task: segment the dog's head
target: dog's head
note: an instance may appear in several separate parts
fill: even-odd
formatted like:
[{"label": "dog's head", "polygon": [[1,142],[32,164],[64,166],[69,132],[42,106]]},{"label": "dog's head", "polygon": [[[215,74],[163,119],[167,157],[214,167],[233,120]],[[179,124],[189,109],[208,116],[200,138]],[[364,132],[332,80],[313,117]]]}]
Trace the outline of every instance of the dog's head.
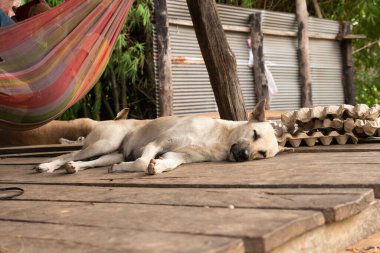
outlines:
[{"label": "dog's head", "polygon": [[231,161],[243,161],[273,157],[279,152],[279,148],[276,136],[273,128],[268,121],[266,123],[265,111],[266,99],[258,103],[258,104],[250,115],[249,120],[247,123],[236,129],[235,136],[233,139],[236,141],[231,145],[228,159]]}]

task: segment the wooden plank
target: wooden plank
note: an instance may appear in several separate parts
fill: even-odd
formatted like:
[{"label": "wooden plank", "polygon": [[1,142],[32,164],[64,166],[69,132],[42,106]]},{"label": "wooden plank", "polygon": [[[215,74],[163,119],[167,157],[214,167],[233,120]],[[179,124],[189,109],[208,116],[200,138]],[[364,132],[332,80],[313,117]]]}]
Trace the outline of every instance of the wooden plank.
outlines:
[{"label": "wooden plank", "polygon": [[33,166],[19,165],[0,165],[0,182],[7,183],[69,184],[84,185],[121,186],[180,187],[227,187],[250,188],[264,187],[277,188],[297,188],[301,187],[308,188],[374,188],[376,198],[380,195],[380,174],[379,169],[380,159],[379,152],[335,152],[333,153],[283,153],[273,158],[240,163],[225,162],[192,164],[184,165],[170,172],[151,176],[140,173],[108,173],[106,168],[97,168],[85,171],[72,175],[68,175],[63,171],[58,171],[52,174],[39,174],[31,171]]},{"label": "wooden plank", "polygon": [[[272,189],[268,188],[254,189],[230,189],[170,188],[98,187],[46,185],[22,185],[21,188],[24,189],[24,194],[16,198],[20,200],[61,201],[84,202],[115,203],[143,204],[158,205],[192,206],[199,207],[217,207],[224,208],[228,207],[243,208],[277,209],[298,210],[313,210],[320,211],[324,214],[325,220],[329,223],[346,219],[358,213],[366,208],[374,199],[373,189]],[[13,185],[0,185],[0,187],[10,187]]]},{"label": "wooden plank", "polygon": [[73,145],[59,144],[51,144],[49,145],[38,145],[20,146],[4,147],[0,147],[0,155],[12,154],[25,153],[31,153],[46,152],[67,151],[72,151],[80,149],[83,146],[74,144]]},{"label": "wooden plank", "polygon": [[[250,31],[250,29],[249,28],[244,26],[230,25],[222,25],[224,31],[242,32],[249,33]],[[191,27],[193,26],[193,22],[192,21],[177,19],[170,18],[169,20],[169,24],[174,25],[186,26]]]},{"label": "wooden plank", "polygon": [[[12,215],[16,213],[16,217],[3,217],[3,219],[23,221],[21,215],[29,221],[29,214],[33,214],[31,222],[41,222],[40,217],[48,217],[47,222],[54,223],[58,215],[59,225],[88,226],[80,223],[80,215],[88,215],[94,219],[103,219],[93,226],[102,228],[110,221],[107,217],[117,209],[116,220],[128,219],[120,213],[130,214],[139,209],[131,218],[137,222],[131,225],[123,223],[114,229],[136,230],[139,216],[153,216],[141,221],[150,228],[142,228],[152,233],[151,224],[153,224],[153,232],[206,235],[214,237],[246,238],[244,243],[248,249],[257,249],[261,252],[271,250],[289,240],[282,235],[288,235],[288,231],[305,231],[304,224],[311,216],[297,218],[295,223],[289,221],[283,226],[281,222],[265,228],[258,237],[248,224],[242,225],[244,216],[246,222],[261,228],[262,224],[274,218],[261,218],[262,213],[269,213],[277,219],[284,213],[289,216],[290,209],[304,209],[321,210],[329,221],[339,220],[359,212],[373,199],[368,191],[344,189],[348,187],[371,187],[379,194],[379,169],[380,158],[378,151],[361,152],[304,153],[282,154],[272,159],[242,163],[205,163],[186,165],[171,172],[149,177],[141,173],[129,173],[107,174],[105,167],[81,172],[75,175],[67,175],[62,172],[50,174],[38,174],[30,171],[32,166],[0,166],[0,182],[5,186],[7,181],[18,186],[22,183],[30,182],[38,185],[21,185],[27,190],[22,198],[33,201],[2,201],[1,214]],[[188,223],[180,225],[186,230],[177,231],[175,226],[186,220],[202,227],[210,218],[211,222],[201,231],[196,227],[187,227]],[[152,210],[172,215],[171,225],[160,224],[163,214],[157,214]],[[296,188],[326,187],[341,188],[329,190],[317,189],[254,189],[258,188],[278,188],[285,187]],[[112,188],[115,193],[109,193],[109,188],[87,187],[75,185],[118,186],[127,186],[132,188]],[[228,228],[221,234],[216,234],[216,219]],[[379,148],[380,144],[365,144],[368,150]],[[66,213],[60,214],[61,209],[78,218],[66,218]],[[331,212],[334,218],[330,218],[324,210],[338,208]],[[339,207],[339,201],[343,202],[352,208]],[[118,226],[112,217],[110,227]],[[348,149],[353,150],[363,145],[355,145]],[[249,220],[250,216],[257,217],[259,221]],[[51,186],[43,184],[62,184],[65,186]],[[10,209],[2,203],[13,203]],[[98,205],[110,206],[105,211]],[[194,222],[187,217],[195,214]],[[23,208],[23,203],[34,203]],[[199,218],[203,213],[206,209],[206,217]],[[216,210],[217,216],[208,212]],[[164,226],[164,231],[154,231]],[[236,209],[227,208],[232,204]],[[238,189],[219,189],[232,187]],[[91,206],[98,206],[93,211]],[[175,189],[181,185],[182,189]],[[243,210],[248,213],[239,213]],[[280,227],[281,231],[275,230]]]},{"label": "wooden plank", "polygon": [[187,253],[210,252],[217,252],[244,253],[244,242],[240,239],[209,236],[193,235],[174,233],[148,231],[132,230],[121,228],[109,228],[89,226],[79,226],[67,224],[55,224],[20,222],[0,221],[0,252],[23,252],[34,253],[68,252],[72,253],[95,252],[105,253],[128,252],[163,252],[168,253],[181,251]]},{"label": "wooden plank", "polygon": [[[0,165],[13,164],[38,164],[46,160],[46,157],[52,157],[80,149],[82,145],[39,145],[35,146],[23,146],[8,148],[0,148]],[[294,152],[308,153],[317,152],[353,152],[376,151],[380,151],[380,145],[375,145],[380,142],[376,139],[360,139],[360,145],[355,144],[335,145],[330,145],[326,146],[322,145],[318,145],[310,147],[303,147],[303,146],[294,149]],[[267,111],[273,117],[277,117],[281,112],[275,112]],[[210,116],[216,117],[215,115],[205,115]],[[18,157],[22,157],[24,159],[18,159]],[[3,159],[5,158],[15,158],[13,159]],[[29,157],[26,160],[25,157]]]},{"label": "wooden plank", "polygon": [[376,145],[375,143],[366,143],[364,144],[355,144],[335,145],[330,145],[326,146],[322,145],[318,145],[310,147],[306,147],[306,146],[302,147],[294,148],[294,152],[299,153],[308,153],[329,152],[360,152],[375,151],[379,152],[380,150],[380,145]]},{"label": "wooden plank", "polygon": [[[264,36],[265,35],[283,36],[286,37],[296,37],[298,36],[297,32],[283,31],[267,29],[263,29]],[[313,32],[309,32],[308,37],[311,38],[315,39],[332,40],[339,40],[339,36],[336,34],[332,34]]]},{"label": "wooden plank", "polygon": [[50,223],[68,225],[123,229],[167,233],[176,233],[197,235],[218,236],[244,239],[246,251],[251,252],[267,252],[281,245],[285,242],[310,230],[323,225],[325,221],[321,212],[292,210],[267,210],[235,208],[209,208],[174,206],[164,206],[136,204],[102,203],[76,203],[23,201],[1,201],[2,207],[0,211],[0,220],[7,221],[26,221],[36,223]]},{"label": "wooden plank", "polygon": [[[317,39],[334,40],[338,40],[342,39],[342,37],[337,34],[333,34],[313,32],[309,32],[309,38]],[[264,29],[262,30],[264,34],[265,35],[269,35],[289,37],[297,37],[297,32],[285,31],[268,29]],[[250,28],[245,26],[227,25],[222,25],[224,31],[240,32],[245,33],[250,33]],[[192,27],[193,25],[192,21],[183,20],[179,19],[169,19],[169,24],[171,25],[175,25]],[[355,34],[352,34],[344,36],[343,39],[359,39],[366,38],[366,35]]]},{"label": "wooden plank", "polygon": [[367,37],[367,35],[363,34],[346,34],[348,35],[344,35],[343,38],[344,39],[349,39],[347,40],[356,39],[366,39]]},{"label": "wooden plank", "polygon": [[[380,202],[376,199],[369,207],[359,214],[351,218],[344,221],[323,226],[317,229],[310,231],[270,252],[272,253],[294,253],[298,252],[317,253],[324,253],[337,252],[358,241],[380,230]],[[352,253],[364,253],[364,251],[349,251]],[[371,251],[365,252],[370,253]],[[375,251],[371,252],[375,253]]]},{"label": "wooden plank", "polygon": [[331,34],[315,32],[311,32],[309,31],[308,35],[309,39],[311,38],[315,39],[330,40],[339,40],[338,35],[336,34]]},{"label": "wooden plank", "polygon": [[16,153],[10,154],[0,155],[0,159],[3,158],[10,158],[15,157],[13,158],[30,157],[53,157],[57,156],[71,152],[72,151],[54,151],[48,152],[42,151],[44,152],[39,152],[21,153]]},{"label": "wooden plank", "polygon": [[0,158],[0,165],[36,165],[43,162],[47,160],[47,158],[45,157],[27,157],[17,158],[14,157],[10,158]]}]

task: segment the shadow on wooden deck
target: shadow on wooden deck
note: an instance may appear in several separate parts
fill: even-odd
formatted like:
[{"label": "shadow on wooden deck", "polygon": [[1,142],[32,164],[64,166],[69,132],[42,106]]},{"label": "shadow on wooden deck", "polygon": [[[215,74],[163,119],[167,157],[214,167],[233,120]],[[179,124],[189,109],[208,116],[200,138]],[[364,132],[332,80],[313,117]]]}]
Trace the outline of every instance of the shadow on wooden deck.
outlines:
[{"label": "shadow on wooden deck", "polygon": [[380,204],[376,197],[380,198],[380,144],[369,144],[300,148],[294,153],[285,153],[271,159],[240,163],[223,162],[184,165],[171,172],[150,176],[139,173],[126,173],[108,174],[106,168],[98,168],[80,172],[74,175],[68,175],[61,171],[50,174],[37,174],[32,169],[34,165],[43,161],[49,156],[66,152],[74,148],[70,146],[43,146],[12,149],[0,149],[0,187],[19,187],[24,189],[24,194],[13,199],[0,201],[0,252],[109,252],[315,252],[336,252],[380,229]]}]

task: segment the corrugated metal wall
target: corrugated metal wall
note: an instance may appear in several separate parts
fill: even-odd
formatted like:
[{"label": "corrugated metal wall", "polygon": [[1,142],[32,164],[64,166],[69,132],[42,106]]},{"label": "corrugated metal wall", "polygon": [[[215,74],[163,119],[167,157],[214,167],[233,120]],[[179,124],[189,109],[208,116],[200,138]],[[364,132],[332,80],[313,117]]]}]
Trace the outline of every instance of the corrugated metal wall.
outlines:
[{"label": "corrugated metal wall", "polygon": [[[339,41],[333,40],[310,39],[310,55],[311,61],[313,102],[314,106],[324,106],[334,104],[344,104],[344,93],[343,86],[341,81],[343,68],[342,64],[343,60]],[[313,18],[309,18],[309,31],[311,32],[335,35],[339,34],[339,23],[332,20]]]},{"label": "corrugated metal wall", "polygon": [[[173,103],[173,108],[174,114],[180,115],[198,113],[217,112],[217,108],[213,92],[210,83],[208,75],[198,44],[193,28],[184,26],[172,25],[169,30],[170,31],[172,62]],[[231,48],[234,53],[237,60],[237,70],[246,105],[249,109],[255,105],[255,95],[254,91],[252,69],[247,66],[248,58],[248,50],[246,45],[246,41],[241,39],[247,35],[243,33],[226,32],[226,35]],[[181,59],[176,61],[175,59]]]},{"label": "corrugated metal wall", "polygon": [[[173,110],[175,115],[182,115],[213,112],[217,112],[217,107],[207,73],[193,28],[189,25],[191,20],[185,0],[167,0],[168,8],[170,38],[172,59]],[[297,41],[296,37],[287,37],[264,34],[264,53],[267,64],[273,75],[279,90],[278,94],[272,99],[270,106],[272,110],[291,110],[300,108],[300,82],[298,68]],[[313,101],[315,105],[340,104],[344,101],[341,79],[342,69],[341,53],[339,42],[335,40],[310,39],[313,89]],[[241,27],[240,31],[225,30],[230,46],[236,57],[240,82],[247,109],[252,109],[256,103],[255,98],[253,71],[247,66],[248,58],[248,51],[246,43],[249,34],[248,23],[249,15],[259,11],[234,6],[218,5],[218,9],[222,24]],[[263,30],[268,29],[278,31],[297,32],[295,14],[262,11],[262,24]],[[310,32],[319,33],[337,34],[339,30],[339,23],[334,21],[310,18],[309,28]],[[156,106],[159,115],[159,101]],[[155,49],[155,59],[157,54]]]}]

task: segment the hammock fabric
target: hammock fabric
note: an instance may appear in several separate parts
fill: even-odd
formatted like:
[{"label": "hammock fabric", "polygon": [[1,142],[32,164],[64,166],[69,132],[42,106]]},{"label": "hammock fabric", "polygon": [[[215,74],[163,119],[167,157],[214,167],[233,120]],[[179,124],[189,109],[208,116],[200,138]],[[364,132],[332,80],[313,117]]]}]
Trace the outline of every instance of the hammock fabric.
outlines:
[{"label": "hammock fabric", "polygon": [[24,130],[40,126],[56,118],[86,94],[99,79],[107,64],[115,42],[131,7],[133,0],[70,0],[41,14],[16,24],[0,28],[0,127],[4,128]]}]

